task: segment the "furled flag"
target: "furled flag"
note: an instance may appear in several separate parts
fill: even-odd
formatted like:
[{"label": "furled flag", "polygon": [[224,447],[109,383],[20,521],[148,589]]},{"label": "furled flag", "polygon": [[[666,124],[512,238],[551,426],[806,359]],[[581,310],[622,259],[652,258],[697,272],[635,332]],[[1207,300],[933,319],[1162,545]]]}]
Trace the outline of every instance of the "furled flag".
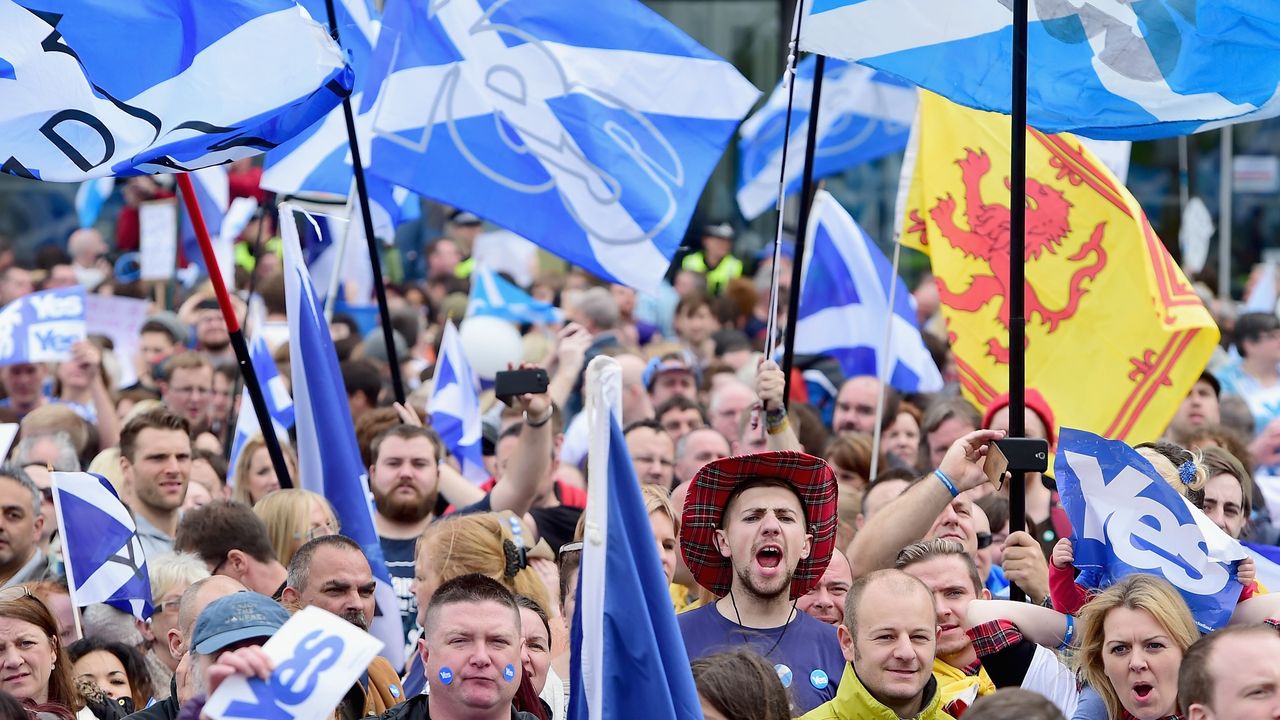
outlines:
[{"label": "furled flag", "polygon": [[636,0],[562,0],[539,3],[469,0],[390,0],[386,5],[370,85],[380,85],[379,96],[363,95],[362,110],[375,104],[370,173],[447,204],[462,207],[507,228],[596,275],[643,289],[658,287],[680,243],[704,185],[735,128],[760,93],[729,64],[705,49]]},{"label": "furled flag", "polygon": [[[1151,227],[1137,201],[1075,137],[1027,131],[1027,197],[1025,269],[1026,385],[1043,393],[1062,425],[1081,428],[1109,437],[1147,439],[1160,435],[1206,364],[1220,336],[1215,323]],[[980,408],[1008,389],[1009,237],[1008,183],[1010,118],[966,109],[922,91],[914,167],[905,167],[899,207],[904,219],[903,244],[929,253],[964,395]],[[1064,378],[1088,378],[1087,382],[1064,382]]]},{"label": "furled flag", "polygon": [[[825,65],[818,118],[817,143],[814,159],[814,178],[823,178],[905,148],[917,102],[915,86],[890,75],[856,64],[828,58]],[[750,221],[776,204],[790,90],[780,82],[763,106],[741,124],[739,144],[740,170],[737,200],[740,211]],[[787,195],[800,191],[816,60],[812,54],[797,64],[791,129],[786,166]]]},{"label": "furled flag", "polygon": [[104,205],[114,189],[115,183],[114,177],[104,177],[82,182],[77,190],[74,203],[80,228],[89,228],[95,225]]},{"label": "furled flag", "polygon": [[493,316],[516,323],[547,324],[560,323],[564,318],[563,313],[553,305],[535,299],[522,289],[502,276],[486,268],[476,267],[473,273],[471,291],[467,311],[468,316],[477,315]]},{"label": "furled flag", "polygon": [[349,93],[354,79],[340,49],[319,25],[291,0],[222,0],[210,3],[163,0],[135,3],[110,0],[0,0],[0,135],[8,140],[0,158],[0,172],[48,181],[79,181],[96,177],[183,171],[224,163],[263,152],[294,136],[330,111]]},{"label": "furled flag", "polygon": [[[1280,3],[1249,0],[1113,2],[1099,3],[1071,0],[1037,0],[1029,5],[1027,124],[1046,132],[1072,132],[1096,138],[1141,140],[1187,134],[1223,124],[1256,120],[1280,114]],[[970,108],[1010,113],[1012,86],[1012,2],[1005,0],[814,0],[803,22],[800,46],[803,50],[851,60],[897,75]]]},{"label": "furled flag", "polygon": [[133,518],[110,483],[103,476],[81,472],[56,472],[51,475],[60,537],[70,593],[74,604],[81,607],[96,603],[105,603],[145,621],[152,615],[152,595],[145,555]]},{"label": "furled flag", "polygon": [[599,356],[588,365],[588,410],[592,424],[587,507],[584,514],[586,534],[583,546],[571,636],[569,720],[605,720],[627,718],[702,718],[701,708],[644,503],[619,422],[622,386],[621,369],[614,359]]},{"label": "furled flag", "polygon": [[393,591],[373,519],[367,475],[359,453],[336,353],[301,252],[293,206],[285,202],[280,209],[290,353],[300,487],[324,495],[334,509],[344,534],[360,544],[375,576],[376,617],[370,619],[369,632],[384,642],[383,655],[396,667],[403,667],[405,642],[397,597]]},{"label": "furled flag", "polygon": [[52,362],[70,359],[73,344],[86,337],[85,309],[86,305],[86,293],[82,285],[37,292],[17,298],[0,309],[0,366],[24,363]]},{"label": "furled flag", "polygon": [[1076,582],[1087,589],[1103,589],[1125,576],[1136,573],[1154,574],[1170,582],[1183,596],[1202,632],[1210,632],[1228,622],[1243,588],[1236,580],[1236,562],[1248,556],[1241,544],[1226,534],[1166,481],[1147,459],[1122,441],[1109,440],[1087,432],[1063,427],[1054,466],[1055,476],[1073,530],[1074,566],[1080,571]]},{"label": "furled flag", "polygon": [[457,329],[451,321],[447,321],[435,369],[427,410],[432,428],[438,433],[451,454],[460,462],[462,475],[475,483],[482,483],[490,477],[484,466],[481,448],[481,412],[479,400],[479,384],[466,358]]},{"label": "furled flag", "polygon": [[[878,350],[885,345],[886,324],[892,322],[888,369],[890,384],[903,392],[935,392],[943,388],[943,379],[921,337],[909,291],[875,243],[829,193],[820,189],[814,197],[809,230],[812,246],[804,276],[797,319],[795,353],[805,355],[825,355],[837,358],[846,377],[880,374],[884,359]],[[890,282],[897,284],[892,310],[889,306]]]},{"label": "furled flag", "polygon": [[[275,435],[283,445],[289,442],[288,430],[295,425],[295,408],[283,378],[279,373],[264,335],[260,332],[263,322],[260,311],[254,322],[250,323],[255,330],[249,342],[250,360],[263,391]],[[249,396],[248,388],[243,388],[242,394],[228,461],[227,482],[233,486],[236,480],[234,473],[243,446],[254,436],[261,432],[261,427]]]}]

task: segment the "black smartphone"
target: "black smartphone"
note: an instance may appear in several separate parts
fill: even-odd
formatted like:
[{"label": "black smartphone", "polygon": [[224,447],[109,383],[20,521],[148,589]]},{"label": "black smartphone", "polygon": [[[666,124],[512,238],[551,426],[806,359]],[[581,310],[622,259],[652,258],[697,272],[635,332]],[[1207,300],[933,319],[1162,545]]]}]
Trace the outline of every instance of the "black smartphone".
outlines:
[{"label": "black smartphone", "polygon": [[544,368],[530,368],[496,372],[495,378],[494,395],[507,405],[511,405],[512,398],[519,395],[528,394],[541,394],[547,391],[549,380],[547,372]]}]

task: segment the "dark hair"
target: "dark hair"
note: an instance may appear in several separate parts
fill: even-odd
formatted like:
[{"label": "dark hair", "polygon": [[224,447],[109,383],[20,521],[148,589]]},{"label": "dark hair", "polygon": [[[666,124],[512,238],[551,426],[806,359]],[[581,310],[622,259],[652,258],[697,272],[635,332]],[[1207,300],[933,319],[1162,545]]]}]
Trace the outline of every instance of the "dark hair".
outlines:
[{"label": "dark hair", "polygon": [[1008,497],[1000,493],[990,493],[973,502],[986,514],[992,533],[998,532],[1009,522],[1010,514]]},{"label": "dark hair", "polygon": [[231,500],[215,500],[205,505],[186,511],[178,528],[175,540],[175,550],[194,553],[207,564],[215,566],[223,563],[231,550],[240,550],[260,563],[277,559],[266,526],[247,504]]},{"label": "dark hair", "polygon": [[374,437],[370,444],[370,465],[376,464],[378,459],[382,443],[392,436],[406,441],[418,438],[426,438],[432,446],[437,461],[442,460],[446,454],[442,441],[437,433],[431,428],[405,424],[399,424],[386,429]]},{"label": "dark hair", "polygon": [[890,468],[886,468],[878,472],[876,477],[871,485],[878,484],[885,481],[896,480],[902,480],[913,484],[921,478],[919,474],[914,468],[900,467],[894,467]]},{"label": "dark hair", "polygon": [[518,626],[519,607],[513,593],[495,579],[478,573],[470,573],[453,578],[441,584],[430,598],[424,618],[425,634],[429,634],[434,618],[444,606],[456,604],[472,604],[484,602],[494,602],[509,608],[514,615]]},{"label": "dark hair", "polygon": [[382,376],[378,366],[375,362],[364,358],[344,361],[340,367],[344,386],[348,397],[363,395],[370,407],[376,406],[383,387]]},{"label": "dark hair", "polygon": [[1240,460],[1228,451],[1219,447],[1209,446],[1201,450],[1202,455],[1201,464],[1207,472],[1210,479],[1221,474],[1226,474],[1235,478],[1240,485],[1243,499],[1241,509],[1243,516],[1248,518],[1252,510],[1253,483],[1251,475]]},{"label": "dark hair", "polygon": [[105,640],[99,637],[90,636],[71,643],[67,649],[68,658],[73,664],[90,653],[101,651],[113,655],[120,663],[130,684],[134,706],[142,709],[155,694],[150,674],[147,668],[145,659],[137,649],[123,643]]},{"label": "dark hair", "polygon": [[710,655],[694,660],[690,665],[700,699],[715,708],[721,715],[731,718],[753,718],[757,720],[786,720],[792,716],[788,695],[772,665],[757,653],[742,648]]},{"label": "dark hair", "polygon": [[626,426],[623,431],[624,436],[630,434],[633,430],[642,429],[649,429],[659,433],[665,434],[665,431],[656,419],[642,419],[631,423]]},{"label": "dark hair", "polygon": [[341,550],[346,550],[364,555],[363,550],[360,545],[348,537],[338,534],[332,534],[314,538],[306,542],[295,552],[290,560],[287,570],[287,585],[297,590],[301,590],[306,587],[309,581],[312,560],[317,551],[324,547],[331,547]]},{"label": "dark hair", "polygon": [[964,714],[965,720],[1005,720],[1009,718],[1017,718],[1021,720],[1066,720],[1059,708],[1043,695],[1039,693],[1015,687],[1002,688],[999,692],[979,698]]},{"label": "dark hair", "polygon": [[[975,429],[982,428],[982,416],[976,407],[963,397],[948,397],[936,400],[925,409],[921,422],[921,432],[925,435],[936,431],[940,425],[950,419],[955,418],[970,423]],[[927,445],[927,441],[921,445]]]},{"label": "dark hair", "polygon": [[198,447],[193,447],[192,454],[193,461],[203,461],[209,464],[221,482],[225,485],[228,468],[228,460],[220,453],[211,451],[207,449]]},{"label": "dark hair", "polygon": [[[559,599],[561,611],[563,612],[569,591],[571,578],[580,569],[582,554],[581,547],[574,549],[567,549],[562,547],[557,559],[559,580]],[[572,622],[572,618],[566,618],[566,622]]]},{"label": "dark hair", "polygon": [[516,602],[520,609],[527,609],[532,611],[539,617],[550,639],[551,631],[549,624],[549,619],[546,612],[536,600],[524,594],[516,593],[514,596]]},{"label": "dark hair", "polygon": [[1234,327],[1235,344],[1241,356],[1246,357],[1247,353],[1243,345],[1244,340],[1254,341],[1258,340],[1262,334],[1280,328],[1280,321],[1273,312],[1251,312],[1241,314],[1236,320]]},{"label": "dark hair", "polygon": [[1178,674],[1177,695],[1179,709],[1185,716],[1193,703],[1211,707],[1215,683],[1210,667],[1210,661],[1215,645],[1225,637],[1249,635],[1276,637],[1276,630],[1269,625],[1259,624],[1225,626],[1209,634],[1203,635],[1185,650]]},{"label": "dark hair", "polygon": [[710,422],[705,409],[701,404],[683,395],[674,395],[666,400],[660,405],[656,409],[654,417],[656,422],[660,424],[662,418],[665,414],[674,410],[682,411],[689,410],[697,410],[704,425],[709,425]]},{"label": "dark hair", "polygon": [[133,463],[135,454],[138,435],[145,429],[155,429],[181,432],[190,437],[191,429],[190,425],[186,419],[166,407],[161,406],[135,416],[126,423],[120,433],[119,447],[121,456]]},{"label": "dark hair", "polygon": [[707,295],[694,293],[683,296],[677,303],[673,316],[677,318],[693,314],[704,307],[713,312],[711,298]]}]

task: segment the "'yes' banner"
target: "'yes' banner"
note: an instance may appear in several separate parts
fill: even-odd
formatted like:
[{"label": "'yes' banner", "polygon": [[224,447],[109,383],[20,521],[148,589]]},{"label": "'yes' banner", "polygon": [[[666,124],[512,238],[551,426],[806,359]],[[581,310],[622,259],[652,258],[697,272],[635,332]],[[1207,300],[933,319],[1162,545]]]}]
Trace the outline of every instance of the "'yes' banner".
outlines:
[{"label": "'yes' banner", "polygon": [[1075,429],[1063,428],[1054,468],[1062,502],[1072,523],[1075,564],[1080,571],[1077,582],[1088,589],[1102,589],[1132,573],[1149,573],[1167,580],[1182,594],[1203,633],[1217,628],[1229,621],[1242,588],[1236,579],[1236,561],[1247,556],[1241,544],[1227,535],[1166,482],[1149,461],[1127,444]]},{"label": "'yes' banner", "polygon": [[0,309],[0,366],[17,364],[59,361],[71,358],[72,345],[86,336],[85,310],[86,294],[83,287],[77,286],[33,293],[19,298]]}]

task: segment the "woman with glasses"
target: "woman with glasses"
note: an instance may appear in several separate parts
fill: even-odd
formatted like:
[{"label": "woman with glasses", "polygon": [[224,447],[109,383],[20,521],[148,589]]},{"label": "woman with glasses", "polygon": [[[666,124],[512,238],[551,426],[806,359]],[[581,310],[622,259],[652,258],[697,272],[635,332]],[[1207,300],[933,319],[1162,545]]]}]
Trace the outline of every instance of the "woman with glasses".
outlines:
[{"label": "woman with glasses", "polygon": [[271,493],[264,497],[254,506],[253,511],[265,524],[275,552],[281,564],[287,567],[296,551],[304,544],[314,538],[338,533],[340,528],[334,511],[328,501],[317,493],[300,489],[283,489]]},{"label": "woman with glasses", "polygon": [[177,644],[178,610],[182,595],[190,585],[209,576],[208,568],[198,556],[190,553],[167,553],[147,560],[148,572],[151,584],[153,614],[140,628],[146,648],[145,659],[156,701],[167,699],[174,690],[173,676],[181,659],[181,653],[174,655],[174,649]]},{"label": "woman with glasses", "polygon": [[[260,433],[246,441],[239,455],[234,469],[235,487],[232,499],[254,506],[267,495],[281,488],[264,439]],[[298,484],[296,455],[290,446],[282,444],[281,449],[291,478]]]},{"label": "woman with glasses", "polygon": [[0,690],[36,705],[50,705],[74,712],[81,710],[84,704],[73,684],[71,663],[59,641],[57,623],[45,605],[23,586],[16,586],[0,591]]}]

